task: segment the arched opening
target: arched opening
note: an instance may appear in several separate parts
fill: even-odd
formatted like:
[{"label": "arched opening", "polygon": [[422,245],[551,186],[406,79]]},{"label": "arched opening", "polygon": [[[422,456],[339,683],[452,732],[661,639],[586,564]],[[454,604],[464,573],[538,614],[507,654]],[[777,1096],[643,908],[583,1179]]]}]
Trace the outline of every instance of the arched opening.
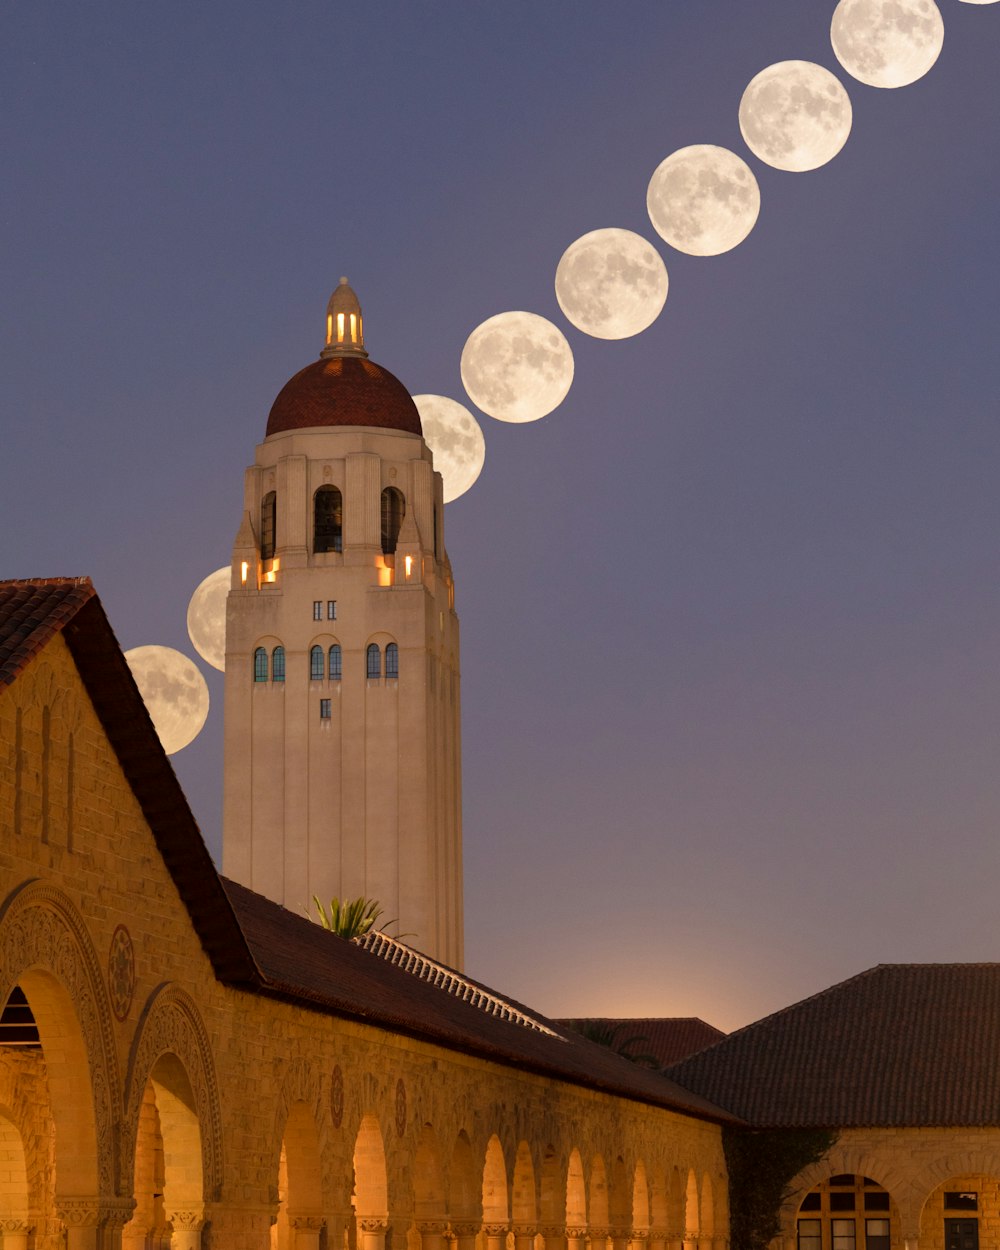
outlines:
[{"label": "arched opening", "polygon": [[343,511],[342,494],[336,486],[324,485],[317,489],[314,496],[314,553],[342,552],[342,527]]},{"label": "arched opening", "polygon": [[636,1165],[633,1181],[632,1194],[632,1228],[634,1233],[646,1235],[650,1228],[650,1195],[644,1163],[640,1159]]},{"label": "arched opening", "polygon": [[386,645],[385,652],[385,675],[387,679],[398,679],[399,673],[399,657],[398,644],[391,642]]},{"label": "arched opening", "polygon": [[697,1243],[699,1224],[699,1197],[697,1180],[693,1170],[689,1170],[685,1188],[684,1213],[685,1247],[694,1247]]},{"label": "arched opening", "polygon": [[879,1183],[867,1176],[852,1174],[835,1174],[815,1186],[801,1199],[796,1220],[796,1239],[799,1250],[889,1250],[892,1231],[899,1230],[899,1216],[891,1196]]},{"label": "arched opening", "polygon": [[375,1115],[366,1114],[361,1122],[355,1144],[353,1159],[354,1173],[354,1191],[352,1197],[355,1220],[355,1244],[362,1250],[383,1250],[388,1216],[388,1192],[386,1162],[382,1133]]},{"label": "arched opening", "polygon": [[[560,1162],[554,1148],[549,1144],[542,1159],[540,1182],[540,1215],[542,1224],[549,1227],[564,1227],[566,1210],[566,1187],[562,1177]],[[550,1234],[546,1234],[546,1244],[550,1242]]]},{"label": "arched opening", "polygon": [[273,490],[263,496],[261,503],[260,528],[261,554],[261,560],[270,560],[274,558],[276,547],[276,494]]},{"label": "arched opening", "polygon": [[534,1230],[537,1224],[537,1208],[535,1175],[531,1151],[528,1143],[522,1140],[518,1145],[514,1166],[512,1190],[512,1220],[516,1232],[517,1228]]},{"label": "arched opening", "polygon": [[315,645],[310,649],[310,681],[315,682],[323,681],[325,674],[324,653],[322,647]]},{"label": "arched opening", "polygon": [[368,645],[366,653],[366,671],[368,680],[378,680],[381,676],[381,653],[377,644],[373,643]]},{"label": "arched opening", "polygon": [[257,647],[254,652],[254,667],[253,671],[255,683],[267,682],[269,674],[269,663],[267,650],[263,647]]},{"label": "arched opening", "polygon": [[488,1140],[484,1164],[482,1186],[482,1205],[483,1221],[485,1225],[506,1226],[509,1222],[509,1209],[507,1175],[502,1147],[498,1137],[494,1134]]},{"label": "arched opening", "polygon": [[285,1126],[278,1164],[278,1210],[276,1222],[271,1226],[271,1250],[318,1250],[320,1234],[323,1226],[323,1209],[320,1151],[317,1129],[312,1112],[304,1101],[299,1100],[292,1103]]},{"label": "arched opening", "polygon": [[418,1225],[433,1225],[441,1243],[443,1243],[447,1214],[443,1174],[437,1138],[431,1125],[425,1123],[420,1133],[414,1158],[413,1177],[414,1214]]},{"label": "arched opening", "polygon": [[30,1208],[27,1170],[23,1140],[11,1114],[6,1108],[0,1106],[0,1227],[3,1231],[3,1243],[6,1250],[11,1250],[10,1241],[14,1242],[16,1250],[22,1250],[27,1243],[29,1206]]},{"label": "arched opening", "polygon": [[167,1051],[154,1064],[143,1092],[135,1147],[134,1188],[136,1207],[131,1220],[123,1230],[123,1245],[136,1250],[169,1236],[170,1250],[198,1250],[204,1216],[202,1137],[195,1096],[185,1067],[177,1056]]},{"label": "arched opening", "polygon": [[[921,1245],[943,1246],[945,1250],[979,1250],[979,1246],[991,1246],[995,1241],[995,1231],[1000,1213],[1000,1178],[997,1174],[968,1172],[951,1176],[940,1184],[927,1196],[920,1214],[919,1241]],[[893,1222],[892,1233],[897,1231]],[[882,1250],[879,1245],[872,1250]]]},{"label": "arched opening", "polygon": [[449,1182],[448,1203],[449,1215],[453,1225],[480,1225],[482,1217],[481,1195],[482,1183],[476,1167],[469,1137],[463,1129],[458,1135],[453,1146]]},{"label": "arched opening", "polygon": [[279,645],[273,648],[271,659],[271,671],[272,681],[278,683],[283,683],[285,680],[285,650],[283,646]]},{"label": "arched opening", "polygon": [[[651,1243],[661,1242],[669,1236],[672,1228],[669,1207],[669,1186],[666,1174],[661,1168],[654,1171],[650,1191],[651,1226],[649,1239]],[[650,1250],[659,1250],[655,1246]]]},{"label": "arched opening", "polygon": [[332,681],[340,681],[342,676],[342,653],[340,644],[334,644],[330,646],[328,656],[328,663],[329,679]]},{"label": "arched opening", "polygon": [[714,1198],[712,1180],[707,1172],[702,1176],[699,1210],[699,1238],[703,1246],[709,1246],[714,1236],[715,1224]]},{"label": "arched opening", "polygon": [[586,1189],[582,1160],[578,1149],[574,1147],[570,1153],[567,1169],[565,1220],[568,1241],[585,1238],[587,1226]]},{"label": "arched opening", "polygon": [[591,1163],[589,1197],[590,1222],[595,1236],[597,1230],[601,1230],[601,1235],[606,1236],[611,1224],[609,1194],[606,1169],[602,1155],[594,1155]]},{"label": "arched opening", "polygon": [[405,500],[403,494],[396,487],[388,487],[382,490],[381,499],[381,542],[383,554],[390,555],[395,553],[399,533],[405,514]]}]

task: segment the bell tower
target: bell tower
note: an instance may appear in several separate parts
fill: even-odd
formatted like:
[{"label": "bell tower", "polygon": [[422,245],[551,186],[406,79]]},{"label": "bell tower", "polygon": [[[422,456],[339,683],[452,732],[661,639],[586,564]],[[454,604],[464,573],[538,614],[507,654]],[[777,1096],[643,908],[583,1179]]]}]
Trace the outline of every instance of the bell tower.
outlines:
[{"label": "bell tower", "polygon": [[460,970],[463,950],[458,626],[451,569],[444,545],[442,485],[410,394],[394,376],[367,358],[360,303],[343,277],[326,308],[326,343],[319,359],[289,379],[271,407],[265,437],[244,477],[244,516],[234,543],[226,641],[223,869],[227,875],[299,913],[313,910],[312,897],[375,898],[406,942]]}]

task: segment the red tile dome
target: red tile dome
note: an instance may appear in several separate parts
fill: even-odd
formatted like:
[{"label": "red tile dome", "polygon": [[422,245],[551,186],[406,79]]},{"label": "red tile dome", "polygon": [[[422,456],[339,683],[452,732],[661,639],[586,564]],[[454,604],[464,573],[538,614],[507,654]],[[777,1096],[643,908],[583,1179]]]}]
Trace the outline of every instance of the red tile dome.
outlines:
[{"label": "red tile dome", "polygon": [[290,430],[315,427],[360,426],[401,430],[421,436],[422,429],[418,411],[408,391],[396,377],[380,366],[360,355],[334,355],[314,362],[293,376],[280,391],[270,411],[266,432],[267,436]]}]

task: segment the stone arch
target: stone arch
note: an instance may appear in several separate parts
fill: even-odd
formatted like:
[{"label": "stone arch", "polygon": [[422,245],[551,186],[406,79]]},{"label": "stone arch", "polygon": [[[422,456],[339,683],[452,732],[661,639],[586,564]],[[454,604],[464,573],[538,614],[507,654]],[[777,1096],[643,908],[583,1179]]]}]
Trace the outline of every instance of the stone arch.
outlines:
[{"label": "stone arch", "polygon": [[[574,1146],[570,1152],[567,1164],[567,1171],[565,1205],[565,1222],[567,1230],[587,1230],[587,1220],[586,1186],[582,1161],[579,1150]],[[577,1235],[583,1236],[582,1232]]]},{"label": "stone arch", "polygon": [[[908,1179],[918,1219],[931,1196],[949,1179],[974,1175],[986,1175],[1000,1178],[1000,1149],[978,1149],[946,1154],[931,1159]],[[885,1188],[890,1188],[881,1181]]]},{"label": "stone arch", "polygon": [[37,880],[24,883],[7,899],[0,912],[0,1002],[5,1002],[16,983],[24,990],[39,1032],[43,1056],[59,1052],[60,1062],[46,1065],[57,1151],[56,1200],[63,1209],[68,1209],[63,1197],[79,1202],[120,1193],[130,1193],[130,1189],[118,1190],[118,1109],[122,1104],[117,1052],[111,1025],[112,1010],[101,966],[86,928],[71,901],[55,887]]},{"label": "stone arch", "polygon": [[506,1226],[509,1222],[509,1203],[506,1165],[502,1146],[497,1135],[493,1133],[487,1144],[484,1161],[482,1187],[482,1211],[484,1224],[495,1226]]},{"label": "stone arch", "polygon": [[644,1163],[639,1159],[636,1164],[633,1176],[632,1195],[632,1229],[634,1233],[648,1233],[651,1223],[650,1192]]},{"label": "stone arch", "polygon": [[538,1206],[536,1194],[535,1171],[530,1147],[526,1141],[522,1140],[517,1145],[513,1175],[511,1213],[514,1228],[535,1229],[538,1222]]},{"label": "stone arch", "polygon": [[[148,1083],[159,1079],[172,1121],[172,1131],[189,1135],[194,1129],[184,1121],[183,1105],[195,1117],[200,1144],[202,1201],[219,1201],[224,1175],[221,1108],[218,1084],[208,1036],[194,1000],[184,991],[172,983],[163,983],[152,992],[139,1019],[129,1059],[124,1133],[123,1192],[132,1193],[134,1160],[141,1105]],[[165,1056],[172,1056],[171,1062],[160,1064]],[[164,1113],[156,1091],[161,1119]]]},{"label": "stone arch", "polygon": [[697,1179],[693,1169],[688,1169],[684,1193],[684,1216],[683,1220],[684,1236],[686,1241],[693,1241],[697,1239],[699,1228],[699,1196]]},{"label": "stone arch", "polygon": [[822,1158],[806,1167],[787,1184],[784,1201],[779,1209],[779,1221],[783,1236],[794,1236],[799,1208],[805,1195],[832,1175],[851,1174],[870,1177],[889,1192],[899,1211],[904,1230],[912,1228],[914,1239],[919,1225],[919,1213],[923,1198],[916,1205],[913,1200],[913,1181],[898,1165],[886,1167],[886,1160],[862,1147],[835,1143]]},{"label": "stone arch", "polygon": [[559,1158],[551,1143],[545,1150],[542,1161],[540,1180],[540,1216],[544,1227],[563,1229],[565,1225],[566,1203],[566,1187]]},{"label": "stone arch", "polygon": [[388,1188],[386,1158],[382,1133],[377,1119],[372,1113],[362,1116],[355,1142],[354,1153],[354,1166],[355,1186],[353,1200],[358,1227],[363,1229],[366,1224],[384,1226],[388,1218]]},{"label": "stone arch", "polygon": [[601,1230],[601,1234],[605,1235],[610,1226],[609,1189],[604,1161],[600,1154],[595,1154],[591,1163],[589,1193],[589,1210],[592,1232],[597,1235],[597,1230]]},{"label": "stone arch", "polygon": [[482,1217],[482,1184],[475,1165],[471,1144],[466,1131],[460,1130],[453,1146],[449,1179],[448,1202],[449,1216],[452,1224],[479,1223]]}]

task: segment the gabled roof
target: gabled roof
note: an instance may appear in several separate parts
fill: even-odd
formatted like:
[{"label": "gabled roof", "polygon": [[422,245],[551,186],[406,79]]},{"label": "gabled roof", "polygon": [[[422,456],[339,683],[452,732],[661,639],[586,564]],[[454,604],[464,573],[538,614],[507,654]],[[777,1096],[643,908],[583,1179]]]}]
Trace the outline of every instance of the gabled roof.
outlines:
[{"label": "gabled roof", "polygon": [[711,1048],[672,1066],[667,1075],[758,1127],[846,1127],[1000,1126],[1000,964],[882,964],[730,1035]]},{"label": "gabled roof", "polygon": [[635,1044],[629,1048],[631,1053],[647,1053],[655,1058],[663,1069],[716,1043],[726,1037],[725,1033],[697,1017],[661,1018],[592,1018],[561,1019],[557,1022],[568,1027],[593,1026],[600,1029],[617,1030],[616,1039],[622,1043],[635,1038]]},{"label": "gabled roof", "polygon": [[[531,1015],[541,1028],[527,1027],[517,1016],[527,1011],[482,986],[479,998],[454,991],[460,982],[472,983],[451,969],[451,989],[343,939],[239,885],[219,877],[98,598],[87,578],[0,582],[0,675],[7,685],[58,632],[65,639],[88,694],[219,980],[251,993],[283,999],[315,1011],[356,1020],[571,1083],[724,1123],[734,1118],[696,1094],[561,1029],[543,1017]],[[506,1002],[508,1012],[493,1009]]]},{"label": "gabled roof", "polygon": [[521,1018],[527,1011],[514,1003],[506,1014],[494,1010],[502,995],[487,990],[488,1000],[471,1001],[453,989],[466,978],[451,969],[452,987],[442,986],[339,936],[224,877],[223,882],[260,972],[260,992],[420,1038],[493,1061],[620,1096],[714,1120],[730,1121],[733,1117],[657,1073],[642,1068],[532,1012],[535,1028]]}]

